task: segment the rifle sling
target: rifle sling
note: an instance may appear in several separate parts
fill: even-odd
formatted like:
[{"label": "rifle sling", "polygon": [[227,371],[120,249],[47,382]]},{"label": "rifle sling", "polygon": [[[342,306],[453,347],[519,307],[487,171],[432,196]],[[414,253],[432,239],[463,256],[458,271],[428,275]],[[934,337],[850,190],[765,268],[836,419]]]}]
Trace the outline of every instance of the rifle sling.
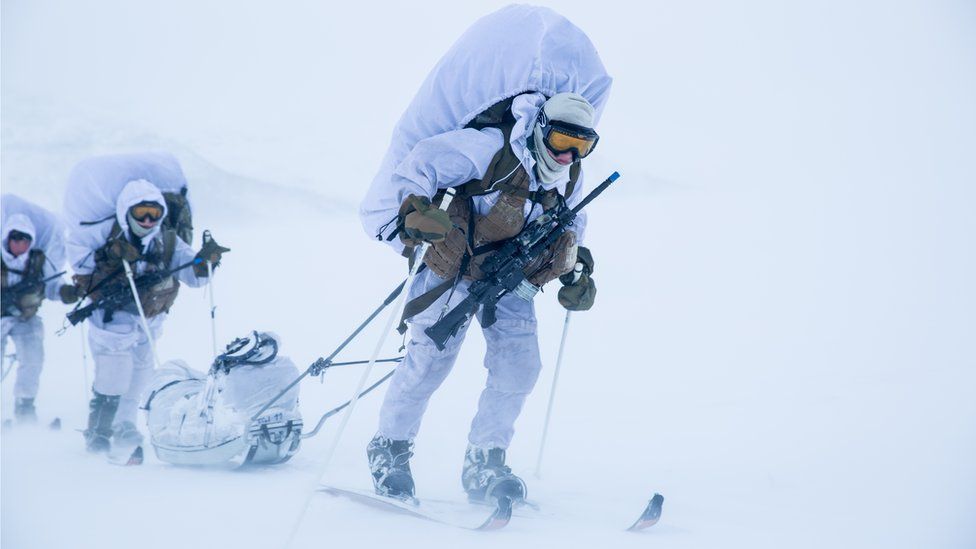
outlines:
[{"label": "rifle sling", "polygon": [[[467,240],[467,249],[462,257],[457,275],[452,280],[447,280],[421,295],[411,300],[406,304],[397,329],[400,334],[405,333],[407,320],[427,309],[445,293],[457,284],[467,272],[472,258],[497,248],[504,242],[493,243],[474,249],[475,215],[468,215]],[[468,195],[467,199],[470,213],[474,211],[473,197]]]}]

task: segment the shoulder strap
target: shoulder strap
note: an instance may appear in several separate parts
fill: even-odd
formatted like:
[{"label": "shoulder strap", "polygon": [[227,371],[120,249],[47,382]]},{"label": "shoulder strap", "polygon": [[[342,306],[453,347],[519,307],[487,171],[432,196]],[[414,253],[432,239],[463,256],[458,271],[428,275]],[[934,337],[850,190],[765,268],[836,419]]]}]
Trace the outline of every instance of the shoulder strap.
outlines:
[{"label": "shoulder strap", "polygon": [[515,155],[511,148],[511,135],[515,122],[515,118],[511,111],[511,105],[514,98],[509,98],[493,105],[474,118],[466,127],[480,130],[489,127],[499,129],[503,135],[503,145],[492,159],[483,177],[469,181],[457,187],[455,199],[462,199],[481,194],[485,194],[494,190],[494,185],[511,177],[522,163]]},{"label": "shoulder strap", "polygon": [[479,179],[474,179],[457,187],[456,198],[466,198],[495,191],[499,185],[510,179],[521,165],[520,161],[512,150],[510,140],[512,125],[500,128],[503,134],[503,145],[492,159],[483,177]]},{"label": "shoulder strap", "polygon": [[43,268],[46,260],[46,256],[42,250],[37,250],[33,249],[29,251],[29,257],[26,269],[26,277],[41,279],[43,278]]},{"label": "shoulder strap", "polygon": [[173,257],[175,252],[177,232],[171,229],[164,230],[162,237],[163,239],[163,269],[169,269]]},{"label": "shoulder strap", "polygon": [[569,181],[566,186],[564,198],[568,200],[574,191],[581,171],[581,162],[578,160],[571,165],[569,175]]}]

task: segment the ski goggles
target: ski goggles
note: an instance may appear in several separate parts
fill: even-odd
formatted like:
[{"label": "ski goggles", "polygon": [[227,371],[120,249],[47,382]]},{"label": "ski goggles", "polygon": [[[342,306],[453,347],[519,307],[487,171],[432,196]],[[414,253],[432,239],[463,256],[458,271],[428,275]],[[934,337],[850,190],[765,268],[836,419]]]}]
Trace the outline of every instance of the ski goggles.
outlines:
[{"label": "ski goggles", "polygon": [[164,211],[162,206],[154,202],[142,202],[131,207],[129,211],[130,215],[136,220],[144,222],[147,220],[155,222],[160,220],[163,216]]},{"label": "ski goggles", "polygon": [[8,241],[32,241],[31,235],[17,230],[11,230],[8,235]]},{"label": "ski goggles", "polygon": [[557,120],[548,120],[543,111],[540,111],[539,122],[544,144],[551,152],[557,155],[572,151],[575,160],[587,157],[595,148],[599,140],[599,136],[593,129]]}]

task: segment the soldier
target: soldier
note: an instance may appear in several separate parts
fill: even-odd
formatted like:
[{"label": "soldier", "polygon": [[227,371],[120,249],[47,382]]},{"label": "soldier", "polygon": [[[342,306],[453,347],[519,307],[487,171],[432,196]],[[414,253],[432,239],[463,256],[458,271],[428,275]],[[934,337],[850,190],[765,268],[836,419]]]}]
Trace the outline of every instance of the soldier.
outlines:
[{"label": "soldier", "polygon": [[[150,337],[157,340],[168,312],[176,300],[181,281],[195,288],[203,285],[208,275],[207,261],[216,267],[223,253],[229,250],[208,239],[197,254],[177,235],[175,229],[162,226],[168,211],[162,192],[151,182],[140,179],[127,182],[116,198],[114,221],[106,237],[92,238],[91,227],[80,225],[71,227],[68,241],[79,297],[86,297],[99,304],[102,297],[128,292],[129,285],[122,262],[128,263],[135,276],[144,319],[140,319],[140,312],[133,299],[120,306],[114,301],[98,308],[90,317],[89,342],[95,362],[95,374],[87,428],[84,433],[87,449],[92,452],[139,447],[143,437],[136,427],[137,406],[154,367]],[[143,320],[148,324],[152,336],[144,332]]]},{"label": "soldier", "polygon": [[[450,339],[436,344],[425,333],[451,305],[466,299],[471,282],[483,277],[480,267],[491,254],[541,214],[579,204],[584,196],[582,160],[594,150],[599,137],[594,129],[608,97],[612,80],[589,39],[578,27],[548,8],[519,5],[504,7],[474,23],[438,62],[396,125],[387,154],[359,210],[366,233],[409,257],[422,241],[432,244],[422,259],[427,268],[415,277],[404,316],[409,322],[410,338],[405,359],[393,375],[381,410],[378,429],[366,450],[378,494],[404,499],[415,497],[409,461],[428,401],[452,369],[468,326],[462,324]],[[581,211],[571,228],[524,270],[526,284],[476,313],[488,346],[484,361],[488,376],[468,436],[461,481],[470,500],[488,501],[505,496],[517,501],[525,496],[525,483],[506,465],[506,451],[514,434],[514,424],[541,370],[533,296],[546,283],[562,276],[558,302],[571,311],[591,308],[596,292],[592,255],[582,245],[587,216]],[[449,188],[455,194],[446,211],[438,207]],[[578,279],[570,273],[578,261],[583,267]]]},{"label": "soldier", "polygon": [[19,364],[14,390],[16,419],[20,422],[36,422],[35,404],[44,358],[43,340],[44,332],[42,319],[37,313],[44,299],[62,299],[66,304],[74,301],[72,288],[64,284],[59,272],[64,264],[65,256],[63,236],[64,226],[53,213],[14,195],[3,195],[2,245],[2,275],[0,281],[2,288],[2,353],[5,358],[8,335],[16,345],[16,360]]}]

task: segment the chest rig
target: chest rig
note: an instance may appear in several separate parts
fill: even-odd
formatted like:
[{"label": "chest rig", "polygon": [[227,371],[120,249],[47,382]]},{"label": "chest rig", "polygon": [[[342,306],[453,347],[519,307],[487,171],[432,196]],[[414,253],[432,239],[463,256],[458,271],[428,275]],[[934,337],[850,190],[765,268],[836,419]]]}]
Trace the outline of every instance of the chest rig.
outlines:
[{"label": "chest rig", "polygon": [[[24,270],[10,269],[5,262],[0,261],[0,285],[5,296],[2,317],[14,316],[8,309],[7,302],[9,298],[13,300],[10,304],[20,312],[19,317],[26,320],[35,316],[44,298],[43,270],[46,259],[44,252],[40,250],[31,249]],[[9,284],[9,273],[17,274],[22,278],[15,284]]]},{"label": "chest rig", "polygon": [[[96,300],[104,294],[109,294],[129,286],[122,264],[123,260],[115,250],[118,244],[129,245],[120,226],[116,221],[105,245],[94,252],[95,268],[91,275],[75,275],[74,280],[85,296]],[[170,309],[175,302],[180,285],[175,276],[170,276],[154,285],[139,291],[140,302],[147,318],[151,318]],[[141,254],[137,260],[145,263],[145,273],[149,273],[167,270],[175,252],[177,233],[171,229],[163,229],[151,250],[145,254]],[[134,302],[119,309],[132,314],[138,314],[138,310]],[[114,310],[106,310],[103,317],[106,323],[111,321]]]},{"label": "chest rig", "polygon": [[[565,202],[565,198],[571,196],[579,177],[581,167],[578,160],[571,165],[564,198],[556,189],[529,191],[531,178],[511,147],[511,135],[515,120],[511,110],[512,98],[496,104],[477,116],[465,127],[479,130],[491,127],[499,129],[503,135],[503,146],[493,157],[483,177],[474,179],[454,188],[456,195],[446,210],[454,226],[444,240],[432,244],[423,258],[425,265],[445,282],[406,304],[403,321],[425,310],[462,278],[473,280],[484,278],[479,266],[507,240],[518,235],[526,224],[526,203],[549,210]],[[570,256],[569,250],[576,246],[575,233],[567,232],[531,265],[526,270],[526,276],[532,284],[539,287],[572,269],[573,264],[553,266],[554,259]],[[473,198],[498,192],[497,200],[485,214],[477,214]],[[434,196],[432,203],[439,206],[446,191],[441,190]],[[407,248],[403,255],[412,256],[413,248]],[[400,330],[405,330],[405,325],[401,321]],[[493,310],[484,312],[493,316]]]}]

